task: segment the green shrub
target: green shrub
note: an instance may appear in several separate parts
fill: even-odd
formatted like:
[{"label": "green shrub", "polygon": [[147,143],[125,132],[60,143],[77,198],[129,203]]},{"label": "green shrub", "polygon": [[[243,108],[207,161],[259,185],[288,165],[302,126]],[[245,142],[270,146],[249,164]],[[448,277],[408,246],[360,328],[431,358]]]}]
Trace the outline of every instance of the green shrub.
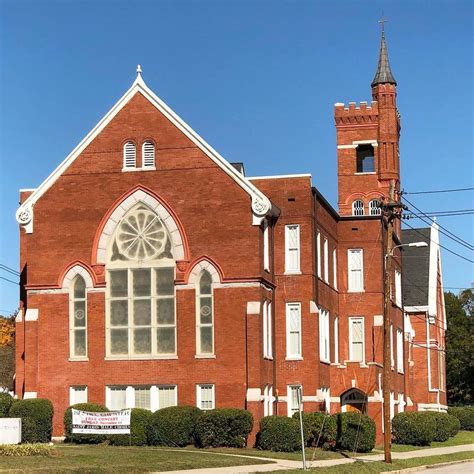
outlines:
[{"label": "green shrub", "polygon": [[195,437],[196,445],[200,447],[234,447],[241,448],[246,446],[247,438],[253,427],[253,417],[251,413],[245,410],[238,409],[223,408],[205,411],[198,417],[195,430]]},{"label": "green shrub", "polygon": [[20,445],[0,445],[0,456],[15,456],[19,457],[26,456],[48,456],[52,454],[54,447],[46,444],[24,444]]},{"label": "green shrub", "polygon": [[427,416],[426,412],[403,412],[394,416],[392,423],[392,433],[394,438],[394,442],[400,444],[405,444],[421,446],[428,446],[434,439],[436,431],[436,422],[433,416]]},{"label": "green shrub", "polygon": [[[323,447],[324,449],[328,449],[334,447],[336,442],[337,429],[337,425],[335,417],[333,417],[326,413],[319,412],[302,413],[304,429],[307,439],[307,445],[310,447]],[[298,412],[293,415],[293,418],[299,422],[299,414]]]},{"label": "green shrub", "polygon": [[10,394],[6,393],[0,393],[0,417],[7,417],[11,406],[14,400],[12,396]]},{"label": "green shrub", "polygon": [[108,435],[80,434],[72,434],[72,410],[73,408],[78,410],[92,412],[108,412],[109,410],[103,405],[91,403],[80,403],[68,407],[64,415],[64,423],[65,441],[80,444],[98,444],[108,440]]},{"label": "green shrub", "polygon": [[474,431],[474,407],[448,407],[448,414],[452,415],[459,419],[460,423],[460,429],[463,430]]},{"label": "green shrub", "polygon": [[124,434],[120,435],[110,435],[109,438],[112,445],[122,446],[131,444],[137,446],[142,446],[147,444],[147,433],[148,427],[152,414],[149,410],[137,408],[131,410],[131,435]]},{"label": "green shrub", "polygon": [[285,416],[268,416],[261,419],[260,424],[260,430],[257,436],[257,448],[264,450],[269,450],[279,452],[291,452],[301,450],[301,438],[299,422],[292,418],[289,418]]},{"label": "green shrub", "polygon": [[450,432],[449,436],[452,437],[456,435],[459,432],[460,428],[460,423],[459,419],[452,415],[448,414],[447,422],[449,426],[449,432]]},{"label": "green shrub", "polygon": [[27,399],[23,400],[15,400],[12,404],[9,411],[9,417],[22,419],[22,443],[50,442],[52,433],[52,421],[54,410],[51,402],[46,399]]},{"label": "green shrub", "polygon": [[374,420],[361,413],[349,412],[333,415],[336,421],[337,427],[337,431],[336,446],[340,449],[356,452],[370,452],[375,446],[376,429]]},{"label": "green shrub", "polygon": [[435,432],[434,436],[433,441],[443,442],[449,439],[450,436],[454,436],[459,431],[454,429],[459,425],[455,421],[460,422],[453,416],[443,412],[426,411],[421,413],[425,416],[429,416],[433,418],[435,422]]},{"label": "green shrub", "polygon": [[162,409],[155,412],[151,416],[147,431],[147,440],[149,445],[174,446],[178,446],[182,447],[193,443],[197,419],[201,412],[197,407],[189,406],[176,406]]}]

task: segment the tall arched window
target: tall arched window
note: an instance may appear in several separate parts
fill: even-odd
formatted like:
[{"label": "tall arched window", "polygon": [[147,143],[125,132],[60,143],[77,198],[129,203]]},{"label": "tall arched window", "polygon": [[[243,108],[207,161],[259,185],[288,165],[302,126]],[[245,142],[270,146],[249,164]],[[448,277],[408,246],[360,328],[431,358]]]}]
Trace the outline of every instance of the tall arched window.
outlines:
[{"label": "tall arched window", "polygon": [[214,355],[214,331],[213,327],[214,323],[213,313],[213,298],[212,279],[211,275],[207,270],[203,270],[197,284],[197,302],[196,300],[197,313],[196,317],[197,321],[197,355]]},{"label": "tall arched window", "polygon": [[143,204],[139,203],[122,218],[109,244],[107,268],[107,351],[108,357],[127,358],[135,358],[169,356],[176,355],[175,279],[175,264],[171,251],[171,242],[166,228],[157,215]]},{"label": "tall arched window", "polygon": [[146,141],[143,143],[142,150],[142,167],[145,168],[154,168],[155,166],[155,147],[152,141]]},{"label": "tall arched window", "polygon": [[70,288],[70,354],[71,358],[87,358],[87,311],[86,288],[85,279],[78,274],[74,279]]},{"label": "tall arched window", "polygon": [[369,211],[370,215],[381,215],[382,212],[380,200],[374,199],[369,202]]},{"label": "tall arched window", "polygon": [[132,168],[136,168],[136,148],[135,144],[131,141],[129,141],[124,144],[123,151],[123,168],[126,169]]},{"label": "tall arched window", "polygon": [[363,216],[364,214],[364,204],[362,200],[357,200],[352,203],[352,212],[354,216]]}]

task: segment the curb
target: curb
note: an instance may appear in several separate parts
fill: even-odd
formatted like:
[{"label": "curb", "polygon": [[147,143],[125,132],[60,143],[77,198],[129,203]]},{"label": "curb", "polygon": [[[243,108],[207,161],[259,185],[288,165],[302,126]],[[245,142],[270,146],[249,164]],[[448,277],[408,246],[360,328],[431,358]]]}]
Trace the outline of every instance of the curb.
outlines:
[{"label": "curb", "polygon": [[423,465],[415,467],[409,468],[393,471],[384,471],[379,474],[398,474],[411,472],[415,472],[421,470],[441,467],[453,465],[457,464],[461,464],[474,461],[474,457],[473,459],[469,459],[447,462],[439,463],[437,464]]}]

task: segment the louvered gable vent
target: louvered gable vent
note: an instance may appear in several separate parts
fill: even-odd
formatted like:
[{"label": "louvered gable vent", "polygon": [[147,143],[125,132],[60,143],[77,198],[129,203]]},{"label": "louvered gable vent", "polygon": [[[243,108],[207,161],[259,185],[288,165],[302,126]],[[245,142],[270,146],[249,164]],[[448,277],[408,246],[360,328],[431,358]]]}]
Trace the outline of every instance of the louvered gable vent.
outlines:
[{"label": "louvered gable vent", "polygon": [[136,166],[136,147],[134,143],[132,142],[127,142],[124,146],[124,168],[135,168]]},{"label": "louvered gable vent", "polygon": [[143,145],[142,151],[143,163],[143,168],[148,168],[155,167],[155,148],[153,143],[149,141],[145,141]]}]

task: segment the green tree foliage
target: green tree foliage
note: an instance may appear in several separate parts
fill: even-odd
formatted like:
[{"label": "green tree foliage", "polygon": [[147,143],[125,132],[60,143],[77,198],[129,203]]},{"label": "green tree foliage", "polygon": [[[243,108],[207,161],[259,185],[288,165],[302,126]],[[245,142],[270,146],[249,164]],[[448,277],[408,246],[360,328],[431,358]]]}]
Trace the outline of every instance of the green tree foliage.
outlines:
[{"label": "green tree foliage", "polygon": [[457,296],[450,292],[445,292],[445,301],[447,320],[446,345],[446,358],[447,386],[448,400],[450,404],[472,404],[474,401],[474,361],[473,357],[474,351],[474,295],[473,291],[469,289],[462,292]]}]

